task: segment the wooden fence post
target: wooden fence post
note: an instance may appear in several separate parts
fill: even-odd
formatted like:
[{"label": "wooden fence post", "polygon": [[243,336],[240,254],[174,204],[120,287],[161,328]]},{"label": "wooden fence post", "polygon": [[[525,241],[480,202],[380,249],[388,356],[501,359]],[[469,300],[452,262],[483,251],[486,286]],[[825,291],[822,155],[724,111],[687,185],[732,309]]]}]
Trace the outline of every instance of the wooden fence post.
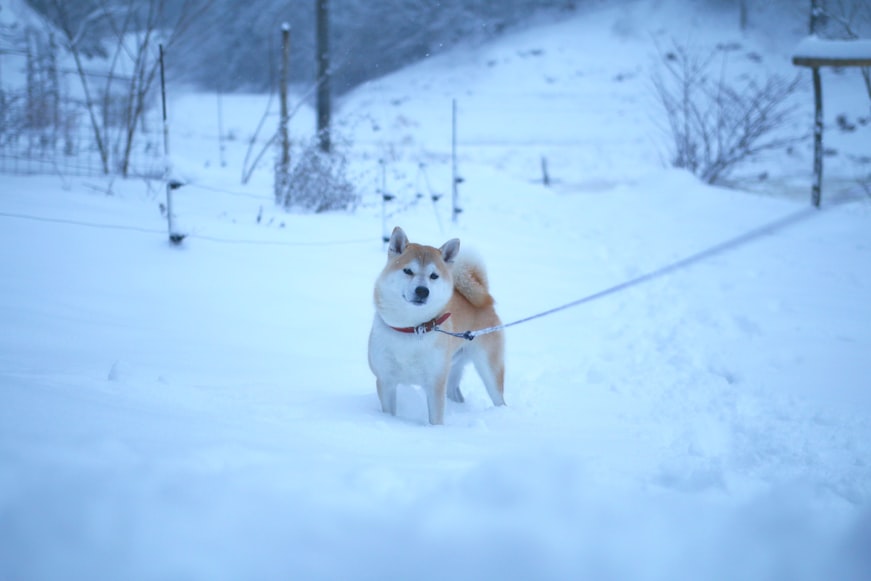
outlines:
[{"label": "wooden fence post", "polygon": [[290,26],[286,21],[282,26],[282,60],[279,91],[280,95],[280,114],[279,137],[281,144],[281,152],[275,178],[275,198],[276,204],[292,205],[292,199],[282,199],[285,195],[289,195],[288,191],[290,167],[290,148],[288,128],[289,121],[288,106],[288,94],[289,58],[290,50]]},{"label": "wooden fence post", "polygon": [[169,150],[169,130],[167,117],[166,98],[164,64],[164,48],[162,43],[159,47],[160,71],[161,94],[165,164],[164,177],[166,189],[166,207],[168,231],[169,240],[171,244],[176,245],[180,244],[186,235],[179,233],[175,230],[172,198],[173,191],[181,187],[182,183],[170,177],[170,170],[171,166]]},{"label": "wooden fence post", "polygon": [[221,168],[226,167],[227,163],[226,162],[225,152],[226,148],[224,140],[223,117],[222,94],[222,89],[220,84],[217,90],[217,104],[218,126],[219,157],[219,164]]},{"label": "wooden fence post", "polygon": [[379,163],[381,170],[381,186],[380,191],[382,199],[382,240],[385,250],[390,238],[388,231],[387,216],[387,203],[393,200],[396,197],[388,192],[386,186],[386,161],[383,159],[379,159]]},{"label": "wooden fence post", "polygon": [[542,182],[545,187],[549,187],[551,183],[548,168],[547,158],[545,156],[541,156],[541,164],[542,178]]},{"label": "wooden fence post", "polygon": [[458,175],[457,162],[457,102],[455,98],[452,101],[452,138],[451,142],[452,172],[452,222],[457,224],[458,216],[463,210],[459,207],[458,190],[458,185],[464,180]]},{"label": "wooden fence post", "polygon": [[821,202],[821,192],[823,165],[823,132],[824,126],[823,113],[822,90],[820,71],[818,67],[813,67],[812,71],[814,95],[814,124],[813,128],[814,148],[814,154],[813,169],[814,175],[812,187],[812,202],[814,206],[819,207]]},{"label": "wooden fence post", "polygon": [[[813,128],[814,144],[814,159],[813,166],[814,176],[812,186],[812,202],[815,207],[820,207],[823,164],[823,152],[822,145],[824,122],[822,104],[822,88],[819,67],[812,67],[812,79],[814,94],[814,124]],[[821,0],[811,0],[811,4],[809,24],[809,33],[812,37],[817,34],[819,19],[822,13]]]}]

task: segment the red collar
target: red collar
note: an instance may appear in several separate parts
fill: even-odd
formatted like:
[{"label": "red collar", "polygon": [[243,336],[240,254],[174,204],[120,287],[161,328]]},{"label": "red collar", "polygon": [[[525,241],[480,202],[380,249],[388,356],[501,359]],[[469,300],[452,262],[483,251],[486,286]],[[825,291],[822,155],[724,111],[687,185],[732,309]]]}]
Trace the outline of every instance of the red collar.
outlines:
[{"label": "red collar", "polygon": [[396,327],[390,326],[390,328],[401,333],[414,334],[423,334],[428,333],[434,330],[451,316],[451,312],[447,312],[442,315],[431,320],[414,327]]}]

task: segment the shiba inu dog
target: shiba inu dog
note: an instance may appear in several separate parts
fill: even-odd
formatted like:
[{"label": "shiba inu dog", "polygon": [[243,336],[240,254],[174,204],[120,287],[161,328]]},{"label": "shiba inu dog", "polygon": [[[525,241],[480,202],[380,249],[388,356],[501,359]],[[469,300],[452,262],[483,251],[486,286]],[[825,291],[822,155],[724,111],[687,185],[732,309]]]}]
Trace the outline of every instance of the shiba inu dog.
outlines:
[{"label": "shiba inu dog", "polygon": [[460,253],[460,240],[452,239],[439,248],[411,243],[402,229],[396,226],[389,241],[387,264],[376,280],[374,292],[375,315],[370,335],[368,356],[370,368],[376,377],[376,388],[384,413],[396,414],[397,387],[401,384],[422,386],[426,394],[430,424],[444,424],[445,395],[455,401],[464,401],[459,385],[465,364],[472,362],[483,381],[495,406],[503,406],[504,358],[504,333],[500,331],[480,336],[471,341],[437,332],[437,327],[446,331],[466,331],[500,325],[488,287],[487,277],[482,262],[468,252]]}]

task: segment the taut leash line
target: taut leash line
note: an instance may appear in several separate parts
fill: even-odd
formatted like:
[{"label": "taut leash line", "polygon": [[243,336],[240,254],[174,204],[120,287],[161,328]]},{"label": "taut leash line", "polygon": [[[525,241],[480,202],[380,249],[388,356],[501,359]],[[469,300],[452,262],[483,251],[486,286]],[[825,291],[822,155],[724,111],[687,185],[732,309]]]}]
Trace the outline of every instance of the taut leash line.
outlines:
[{"label": "taut leash line", "polygon": [[605,297],[668,275],[714,256],[747,244],[756,239],[805,220],[820,213],[820,208],[810,207],[777,220],[670,264],[595,293],[557,307],[506,324],[475,330],[469,330],[462,332],[453,332],[445,331],[437,327],[433,330],[446,334],[471,341],[478,336],[495,332]]}]

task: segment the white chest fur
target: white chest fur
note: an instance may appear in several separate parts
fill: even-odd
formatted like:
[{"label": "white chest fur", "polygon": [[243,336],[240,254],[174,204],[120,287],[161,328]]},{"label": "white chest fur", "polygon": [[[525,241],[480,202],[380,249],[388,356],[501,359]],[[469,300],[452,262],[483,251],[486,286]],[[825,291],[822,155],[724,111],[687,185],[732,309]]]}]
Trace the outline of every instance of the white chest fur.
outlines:
[{"label": "white chest fur", "polygon": [[438,347],[437,342],[443,340],[434,332],[418,335],[411,333],[402,333],[390,328],[376,314],[369,340],[369,362],[373,372],[379,377],[392,383],[422,385],[426,385],[445,372],[446,357],[445,350]]}]

